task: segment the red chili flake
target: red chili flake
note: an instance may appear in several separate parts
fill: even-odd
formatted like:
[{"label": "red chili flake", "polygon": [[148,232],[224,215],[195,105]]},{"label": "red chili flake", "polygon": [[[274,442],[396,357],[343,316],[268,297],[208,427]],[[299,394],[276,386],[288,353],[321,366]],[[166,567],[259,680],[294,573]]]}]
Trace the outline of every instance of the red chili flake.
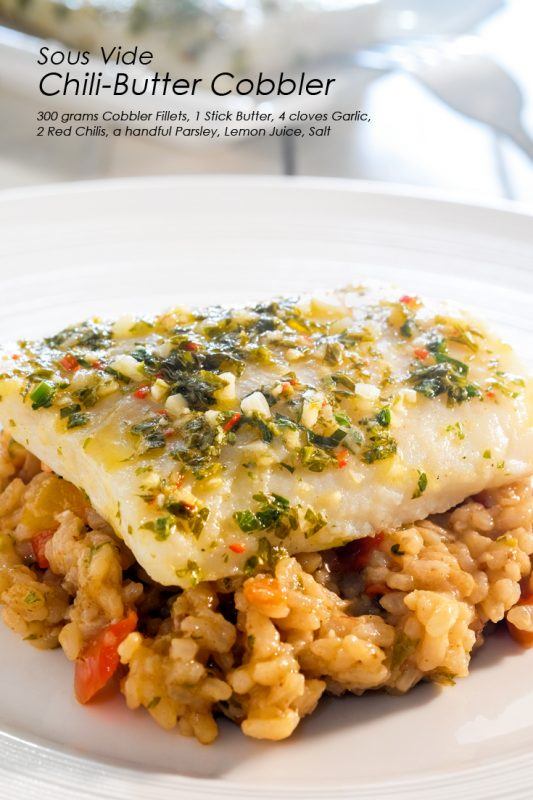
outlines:
[{"label": "red chili flake", "polygon": [[75,356],[71,354],[67,354],[61,358],[59,362],[63,368],[67,371],[74,372],[79,369],[79,363]]},{"label": "red chili flake", "polygon": [[403,304],[408,305],[412,305],[416,302],[416,298],[412,296],[406,295],[402,295],[404,296],[400,297],[400,302]]},{"label": "red chili flake", "polygon": [[233,552],[237,554],[241,554],[245,552],[245,548],[246,549],[244,545],[239,543],[229,544],[229,549]]},{"label": "red chili flake", "polygon": [[237,412],[232,415],[228,421],[224,424],[223,429],[226,432],[230,431],[239,421],[243,415],[239,412]]},{"label": "red chili flake", "polygon": [[180,488],[183,484],[185,479],[185,475],[181,474],[175,479],[175,484],[176,488]]},{"label": "red chili flake", "polygon": [[199,349],[199,345],[194,342],[190,341],[186,343],[185,342],[184,348],[185,350],[193,352],[197,351]]},{"label": "red chili flake", "polygon": [[170,438],[176,432],[171,428],[167,428],[163,433],[164,437],[166,438]]},{"label": "red chili flake", "polygon": [[104,364],[101,360],[97,360],[92,363],[92,368],[95,369],[102,369],[104,368]]},{"label": "red chili flake", "polygon": [[13,360],[18,360],[20,359],[20,355],[18,354],[13,354],[12,357]]},{"label": "red chili flake", "polygon": [[486,394],[486,397],[490,399],[494,399],[496,395],[494,391],[492,390],[487,390],[485,394]]},{"label": "red chili flake", "polygon": [[415,348],[414,350],[414,354],[416,358],[422,361],[426,359],[429,355],[429,351],[425,348]]},{"label": "red chili flake", "polygon": [[337,459],[338,467],[342,468],[346,467],[349,461],[349,451],[345,448],[341,448],[336,455]]},{"label": "red chili flake", "polygon": [[133,394],[135,398],[140,399],[145,399],[148,394],[150,391],[150,386],[148,385],[143,385],[138,388]]}]

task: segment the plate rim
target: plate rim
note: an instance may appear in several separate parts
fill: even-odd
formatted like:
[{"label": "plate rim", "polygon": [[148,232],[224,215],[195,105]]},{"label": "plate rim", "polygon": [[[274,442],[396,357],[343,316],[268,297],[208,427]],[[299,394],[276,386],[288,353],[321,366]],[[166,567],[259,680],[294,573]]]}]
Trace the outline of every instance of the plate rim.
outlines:
[{"label": "plate rim", "polygon": [[[424,201],[437,205],[465,209],[502,212],[511,217],[532,221],[533,215],[533,203],[494,198],[483,199],[474,194],[445,191],[438,188],[417,186],[411,184],[337,177],[269,175],[255,174],[238,175],[229,173],[205,174],[150,175],[51,182],[32,186],[11,187],[0,189],[0,203],[8,203],[13,200],[29,200],[50,196],[55,197],[72,194],[87,194],[93,192],[105,192],[130,188],[134,186],[168,186],[174,183],[179,185],[196,184],[227,185],[232,188],[249,187],[281,189],[302,188],[312,191],[339,191],[378,198]],[[530,236],[533,242],[533,229]]]}]

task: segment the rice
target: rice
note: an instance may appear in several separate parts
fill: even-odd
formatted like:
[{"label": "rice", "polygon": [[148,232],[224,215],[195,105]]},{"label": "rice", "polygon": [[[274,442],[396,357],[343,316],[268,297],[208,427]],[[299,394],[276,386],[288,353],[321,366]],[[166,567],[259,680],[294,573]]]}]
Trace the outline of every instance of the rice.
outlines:
[{"label": "rice", "polygon": [[[270,572],[198,585],[184,591],[157,586],[135,562],[130,552],[75,487],[60,479],[18,445],[4,437],[0,452],[0,597],[4,622],[23,638],[39,648],[62,647],[69,660],[79,659],[99,634],[135,607],[138,626],[118,647],[122,666],[121,689],[130,708],[144,707],[161,726],[208,743],[217,737],[216,715],[223,714],[236,722],[247,736],[273,740],[288,738],[304,716],[313,712],[323,692],[360,694],[371,689],[402,694],[423,679],[446,685],[468,674],[471,655],[482,643],[485,626],[506,619],[515,637],[527,644],[533,643],[533,586],[530,581],[533,547],[531,482],[517,483],[471,498],[446,514],[329,551],[279,558]],[[38,553],[34,539],[43,535]]]}]

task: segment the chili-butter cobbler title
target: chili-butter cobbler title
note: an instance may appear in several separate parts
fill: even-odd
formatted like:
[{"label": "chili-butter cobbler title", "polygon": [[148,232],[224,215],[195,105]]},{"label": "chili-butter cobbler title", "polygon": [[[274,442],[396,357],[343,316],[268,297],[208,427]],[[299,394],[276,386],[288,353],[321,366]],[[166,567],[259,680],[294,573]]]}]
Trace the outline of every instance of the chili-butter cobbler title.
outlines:
[{"label": "chili-butter cobbler title", "polygon": [[[152,52],[136,48],[125,50],[120,46],[109,48],[101,47],[98,54],[106,67],[115,68],[113,73],[96,70],[79,71],[80,67],[91,65],[91,55],[88,51],[54,50],[45,45],[40,48],[37,64],[51,68],[40,77],[39,91],[48,98],[59,95],[94,96],[108,93],[118,96],[130,95],[195,96],[199,87],[219,97],[231,95],[279,96],[302,95],[328,95],[336,79],[331,77],[323,78],[309,76],[304,70],[296,75],[288,76],[283,72],[273,75],[266,75],[262,72],[252,76],[236,77],[231,71],[222,71],[209,78],[174,76],[168,72],[139,73],[135,75],[128,71],[120,71],[118,67],[150,67],[155,56]],[[75,72],[70,72],[69,67],[77,68]]]}]

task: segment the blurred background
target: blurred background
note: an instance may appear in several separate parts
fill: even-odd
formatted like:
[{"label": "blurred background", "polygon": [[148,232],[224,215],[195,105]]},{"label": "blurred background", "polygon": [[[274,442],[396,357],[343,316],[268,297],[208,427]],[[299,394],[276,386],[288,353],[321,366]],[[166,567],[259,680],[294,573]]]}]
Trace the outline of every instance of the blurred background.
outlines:
[{"label": "blurred background", "polygon": [[[206,173],[245,173],[335,176],[417,185],[485,201],[504,198],[533,203],[533,4],[532,0],[0,0],[0,188],[92,178],[155,174]],[[61,105],[39,96],[36,86],[44,68],[36,66],[36,55],[43,43],[55,48],[98,50],[98,46],[120,43],[154,51],[154,68],[177,75],[207,75],[228,69],[239,75],[299,70],[338,77],[333,97],[300,101],[302,111],[365,110],[371,115],[371,124],[338,124],[329,138],[227,140],[192,142],[156,139],[36,138],[36,112],[42,108],[76,112],[112,109],[109,99],[72,98]],[[149,107],[194,110],[196,106],[216,108],[215,97],[164,99]],[[146,109],[142,97],[127,101],[120,99],[113,108]],[[262,103],[261,110],[282,110],[280,104]],[[241,107],[249,110],[252,101],[244,98]]]}]

